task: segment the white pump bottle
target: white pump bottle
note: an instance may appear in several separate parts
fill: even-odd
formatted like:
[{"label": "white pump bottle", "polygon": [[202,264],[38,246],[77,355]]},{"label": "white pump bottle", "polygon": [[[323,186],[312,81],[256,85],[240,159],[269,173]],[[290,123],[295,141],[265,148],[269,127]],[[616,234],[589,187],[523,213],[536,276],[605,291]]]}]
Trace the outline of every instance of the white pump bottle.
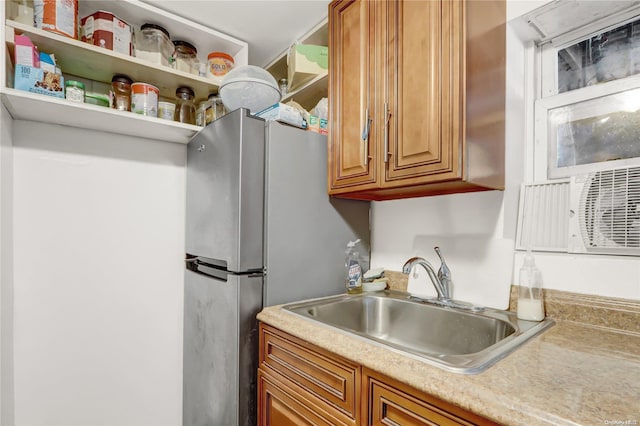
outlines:
[{"label": "white pump bottle", "polygon": [[517,305],[517,316],[519,319],[533,321],[541,321],[545,318],[542,290],[541,286],[542,284],[541,272],[536,266],[530,249],[528,249],[522,266],[519,275],[519,289]]}]

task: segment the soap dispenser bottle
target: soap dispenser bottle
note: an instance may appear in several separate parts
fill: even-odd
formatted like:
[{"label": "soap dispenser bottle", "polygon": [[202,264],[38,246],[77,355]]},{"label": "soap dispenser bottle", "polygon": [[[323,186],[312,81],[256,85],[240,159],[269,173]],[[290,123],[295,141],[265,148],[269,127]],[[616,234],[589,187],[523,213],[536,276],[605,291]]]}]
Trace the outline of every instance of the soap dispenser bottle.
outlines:
[{"label": "soap dispenser bottle", "polygon": [[360,238],[355,241],[351,241],[347,244],[345,264],[346,270],[346,275],[345,282],[347,293],[351,294],[362,293],[362,271],[360,247],[359,246]]},{"label": "soap dispenser bottle", "polygon": [[517,304],[517,316],[519,319],[533,321],[541,321],[545,318],[542,291],[541,287],[542,282],[540,269],[536,268],[535,261],[529,248],[525,256],[524,261],[519,273],[519,290]]}]

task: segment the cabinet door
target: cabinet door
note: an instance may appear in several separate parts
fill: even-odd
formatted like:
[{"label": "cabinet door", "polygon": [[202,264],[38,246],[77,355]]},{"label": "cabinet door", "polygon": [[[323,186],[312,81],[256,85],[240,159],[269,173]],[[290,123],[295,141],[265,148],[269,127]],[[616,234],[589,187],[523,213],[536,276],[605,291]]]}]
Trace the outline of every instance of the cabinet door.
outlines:
[{"label": "cabinet door", "polygon": [[329,194],[339,193],[341,188],[365,187],[375,187],[377,169],[374,150],[377,130],[373,125],[376,113],[372,90],[375,76],[375,35],[373,25],[375,2],[366,0],[340,0],[331,2],[329,12],[329,50],[330,58],[329,89],[330,109],[329,113],[331,124],[329,131]]},{"label": "cabinet door", "polygon": [[310,404],[298,395],[288,387],[272,373],[265,372],[263,369],[258,369],[258,383],[259,403],[258,426],[285,426],[320,425],[333,426],[339,424],[337,420]]},{"label": "cabinet door", "polygon": [[462,111],[461,106],[461,58],[464,52],[462,40],[462,1],[434,0],[430,1],[384,1],[384,29],[386,42],[384,55],[387,59],[383,80],[378,83],[383,89],[379,107],[388,111],[382,154],[385,167],[382,187],[395,187],[461,178]]}]

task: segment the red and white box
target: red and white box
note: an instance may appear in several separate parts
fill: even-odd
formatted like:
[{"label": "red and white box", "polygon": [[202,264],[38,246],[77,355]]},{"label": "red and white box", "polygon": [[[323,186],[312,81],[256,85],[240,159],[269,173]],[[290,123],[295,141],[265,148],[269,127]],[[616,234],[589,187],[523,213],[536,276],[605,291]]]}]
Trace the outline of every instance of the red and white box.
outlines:
[{"label": "red and white box", "polygon": [[109,12],[105,11],[98,11],[81,19],[80,25],[81,29],[81,41],[85,42],[117,52],[127,55],[132,55],[132,29],[130,25]]}]

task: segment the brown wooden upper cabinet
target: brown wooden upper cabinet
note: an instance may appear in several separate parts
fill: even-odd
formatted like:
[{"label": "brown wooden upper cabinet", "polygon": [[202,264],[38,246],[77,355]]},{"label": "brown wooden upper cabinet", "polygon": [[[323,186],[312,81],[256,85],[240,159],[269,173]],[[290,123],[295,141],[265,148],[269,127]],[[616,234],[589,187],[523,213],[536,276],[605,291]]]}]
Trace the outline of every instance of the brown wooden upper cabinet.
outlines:
[{"label": "brown wooden upper cabinet", "polygon": [[328,194],[348,198],[380,200],[504,188],[505,88],[505,0],[471,0],[336,0],[329,5],[329,90],[330,117]]}]

